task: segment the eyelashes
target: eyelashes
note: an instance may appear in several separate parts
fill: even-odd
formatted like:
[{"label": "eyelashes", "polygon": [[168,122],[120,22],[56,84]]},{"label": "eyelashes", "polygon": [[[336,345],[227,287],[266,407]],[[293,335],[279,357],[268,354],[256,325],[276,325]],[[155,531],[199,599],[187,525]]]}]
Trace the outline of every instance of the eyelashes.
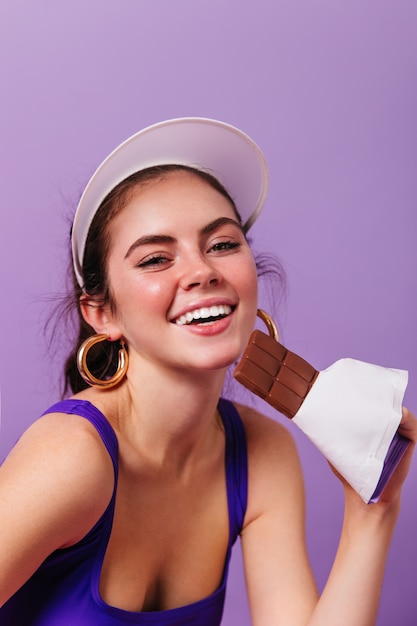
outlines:
[{"label": "eyelashes", "polygon": [[[175,259],[175,257],[169,254],[160,252],[162,253],[153,253],[140,260],[136,265],[136,267],[144,269],[161,269],[166,265],[170,265]],[[231,252],[238,250],[242,246],[241,242],[234,240],[222,240],[213,244],[207,249],[207,254],[219,254]]]},{"label": "eyelashes", "polygon": [[146,258],[138,263],[135,267],[144,268],[150,267],[149,268],[162,266],[162,265],[171,261],[171,259],[169,259],[164,255],[160,254],[156,254]]},{"label": "eyelashes", "polygon": [[241,243],[237,241],[222,241],[214,244],[210,249],[211,251],[216,252],[220,252],[238,249],[240,246],[241,248]]}]

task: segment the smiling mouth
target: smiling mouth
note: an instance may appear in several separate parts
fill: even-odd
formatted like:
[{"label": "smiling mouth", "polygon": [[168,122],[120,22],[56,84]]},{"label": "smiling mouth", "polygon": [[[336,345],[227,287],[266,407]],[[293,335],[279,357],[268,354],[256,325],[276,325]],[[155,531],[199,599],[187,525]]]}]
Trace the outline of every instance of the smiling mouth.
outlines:
[{"label": "smiling mouth", "polygon": [[175,319],[175,324],[180,326],[194,324],[203,324],[212,323],[230,315],[235,307],[225,304],[223,305],[218,305],[199,308],[188,312]]}]

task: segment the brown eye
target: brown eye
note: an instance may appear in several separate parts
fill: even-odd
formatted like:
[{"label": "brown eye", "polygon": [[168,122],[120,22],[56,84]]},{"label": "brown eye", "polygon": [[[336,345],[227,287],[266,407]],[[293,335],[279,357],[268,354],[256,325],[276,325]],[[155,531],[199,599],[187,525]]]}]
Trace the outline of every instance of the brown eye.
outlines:
[{"label": "brown eye", "polygon": [[232,241],[222,241],[214,244],[210,249],[210,251],[217,252],[227,251],[236,249],[240,247],[241,243],[240,242]]},{"label": "brown eye", "polygon": [[168,258],[162,255],[153,255],[155,256],[148,257],[143,260],[137,264],[137,267],[157,267],[164,264],[165,263],[170,262]]}]

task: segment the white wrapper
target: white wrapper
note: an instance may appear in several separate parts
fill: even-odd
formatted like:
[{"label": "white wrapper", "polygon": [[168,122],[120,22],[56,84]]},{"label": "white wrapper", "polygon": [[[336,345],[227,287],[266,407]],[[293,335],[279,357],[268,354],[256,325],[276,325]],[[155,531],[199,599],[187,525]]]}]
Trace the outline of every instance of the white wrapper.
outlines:
[{"label": "white wrapper", "polygon": [[408,380],[408,371],[386,368],[352,359],[346,358],[338,361],[325,370],[320,372],[313,386],[293,420],[362,498],[365,502],[369,502],[381,475],[388,449],[401,421],[403,398]]}]

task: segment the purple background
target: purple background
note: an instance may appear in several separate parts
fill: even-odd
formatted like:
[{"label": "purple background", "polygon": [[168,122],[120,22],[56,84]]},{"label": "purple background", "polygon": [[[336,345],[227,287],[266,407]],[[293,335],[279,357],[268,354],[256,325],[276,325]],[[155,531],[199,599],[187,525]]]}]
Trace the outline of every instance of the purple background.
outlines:
[{"label": "purple background", "polygon": [[[253,230],[255,247],[277,252],[288,273],[288,296],[280,306],[279,325],[284,343],[322,369],[344,355],[411,372],[405,404],[417,411],[416,268],[417,55],[416,51],[417,7],[415,0],[259,0],[250,2],[243,0],[147,0],[73,0],[69,2],[14,0],[0,5],[1,129],[1,165],[0,256],[2,303],[0,316],[2,419],[0,453],[3,457],[21,432],[58,396],[58,376],[65,345],[64,333],[59,339],[52,357],[47,348],[42,325],[64,280],[69,219],[80,190],[95,166],[116,144],[140,128],[163,118],[190,115],[217,117],[242,128],[257,140],[268,157],[272,181],[267,207]],[[417,469],[415,461],[404,490],[404,503],[389,559],[378,626],[415,626],[417,619]],[[321,456],[292,423],[288,423],[298,443],[306,476],[308,505],[308,539],[312,562],[320,587],[324,583],[337,542],[342,513],[341,489]],[[249,625],[239,552],[235,553],[224,625]]]}]

